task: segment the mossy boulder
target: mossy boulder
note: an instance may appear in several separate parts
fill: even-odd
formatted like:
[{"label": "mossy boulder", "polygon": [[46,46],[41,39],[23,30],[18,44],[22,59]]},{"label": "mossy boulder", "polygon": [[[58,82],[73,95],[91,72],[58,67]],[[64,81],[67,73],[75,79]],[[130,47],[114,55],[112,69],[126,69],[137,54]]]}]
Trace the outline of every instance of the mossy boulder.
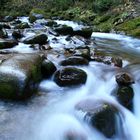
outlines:
[{"label": "mossy boulder", "polygon": [[56,85],[62,86],[60,87],[74,86],[82,84],[86,84],[85,83],[87,79],[87,75],[86,72],[80,69],[73,67],[66,67],[64,68],[63,68],[55,72],[53,80],[58,84]]},{"label": "mossy boulder", "polygon": [[47,43],[47,39],[48,39],[47,35],[42,33],[43,34],[37,34],[23,40],[24,43],[27,44],[38,44],[42,45]]},{"label": "mossy boulder", "polygon": [[40,80],[41,76],[41,65],[42,59],[39,55],[35,54],[20,54],[16,55],[15,55],[8,59],[3,62],[0,66],[0,98],[14,100],[20,100],[25,99],[29,97],[34,94],[36,89],[37,89],[37,84]]},{"label": "mossy boulder", "polygon": [[10,40],[0,39],[0,49],[12,48],[13,47],[17,45],[18,43],[14,40]]},{"label": "mossy boulder", "polygon": [[90,62],[86,59],[82,57],[77,56],[74,56],[70,57],[66,59],[61,61],[60,64],[60,65],[64,66],[73,65],[88,65],[89,63]]},{"label": "mossy boulder", "polygon": [[41,14],[32,13],[31,15],[30,13],[29,20],[31,23],[32,23],[39,19],[41,19],[45,17]]},{"label": "mossy boulder", "polygon": [[52,76],[52,75],[57,69],[55,65],[50,61],[46,59],[44,60],[43,61],[41,66],[41,70],[43,78],[47,78],[51,76]]},{"label": "mossy boulder", "polygon": [[48,20],[46,24],[44,25],[51,27],[58,25],[56,24],[58,23],[53,20]]}]

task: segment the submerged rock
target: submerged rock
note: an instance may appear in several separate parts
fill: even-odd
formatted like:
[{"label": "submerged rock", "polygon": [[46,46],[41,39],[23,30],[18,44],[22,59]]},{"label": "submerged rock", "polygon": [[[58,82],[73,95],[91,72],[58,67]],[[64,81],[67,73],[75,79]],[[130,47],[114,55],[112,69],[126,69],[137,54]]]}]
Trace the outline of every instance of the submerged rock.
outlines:
[{"label": "submerged rock", "polygon": [[23,42],[26,44],[38,44],[42,45],[48,42],[47,41],[48,38],[46,34],[36,34],[38,35],[34,35],[28,38],[26,38]]},{"label": "submerged rock", "polygon": [[134,83],[134,80],[131,75],[125,72],[121,73],[118,73],[115,78],[116,78],[116,83],[117,81],[118,85],[123,86],[128,86]]},{"label": "submerged rock", "polygon": [[0,39],[0,49],[12,48],[13,47],[17,45],[18,43],[14,40],[8,40]]},{"label": "submerged rock", "polygon": [[52,75],[57,69],[54,64],[50,61],[46,59],[42,62],[41,69],[41,71],[44,78],[48,78],[48,77],[52,76]]},{"label": "submerged rock", "polygon": [[39,55],[35,54],[19,54],[21,55],[16,55],[4,61],[0,66],[0,98],[8,99],[13,100],[13,99],[16,100],[27,99],[25,98],[29,97],[34,94],[36,89],[37,89],[37,84],[40,80],[41,76],[41,65],[42,59]]},{"label": "submerged rock", "polygon": [[82,57],[75,56],[71,56],[73,57],[70,57],[60,62],[60,65],[64,66],[71,65],[88,65],[89,64],[88,60]]},{"label": "submerged rock", "polygon": [[65,67],[67,68],[63,68],[57,71],[56,72],[53,79],[58,85],[63,87],[70,86],[74,86],[82,84],[86,84],[85,83],[87,79],[87,75],[86,72],[80,69],[73,67]]}]

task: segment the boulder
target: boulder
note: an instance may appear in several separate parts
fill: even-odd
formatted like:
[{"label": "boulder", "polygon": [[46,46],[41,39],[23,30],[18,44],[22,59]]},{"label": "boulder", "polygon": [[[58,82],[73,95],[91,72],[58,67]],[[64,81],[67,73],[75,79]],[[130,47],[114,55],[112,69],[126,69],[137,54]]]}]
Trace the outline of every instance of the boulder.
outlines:
[{"label": "boulder", "polygon": [[60,62],[60,65],[64,66],[73,65],[88,65],[89,64],[88,60],[82,57],[75,56],[71,56],[73,57],[70,57]]},{"label": "boulder", "polygon": [[82,84],[86,84],[85,83],[87,79],[87,75],[86,72],[80,69],[73,67],[67,67],[63,68],[55,72],[53,80],[57,83],[57,85],[61,86],[62,87],[70,86],[74,86]]},{"label": "boulder", "polygon": [[38,35],[34,35],[30,37],[23,40],[23,43],[28,44],[38,44],[42,45],[47,43],[47,40],[48,38],[46,34],[36,34]]},{"label": "boulder", "polygon": [[73,35],[77,35],[81,36],[85,38],[90,38],[92,34],[93,31],[92,28],[82,28],[84,29],[76,30],[73,32]]},{"label": "boulder", "polygon": [[60,26],[55,28],[54,30],[58,33],[64,35],[73,35],[73,28],[69,26],[65,25],[60,25]]},{"label": "boulder", "polygon": [[5,29],[0,29],[0,38],[7,38],[8,36],[8,34]]},{"label": "boulder", "polygon": [[15,26],[15,29],[23,29],[30,28],[30,25],[26,22],[22,22],[24,23],[21,23]]},{"label": "boulder", "polygon": [[10,22],[14,20],[14,17],[12,16],[5,16],[3,20],[5,22]]},{"label": "boulder", "polygon": [[122,59],[119,57],[112,57],[112,59],[111,60],[114,65],[114,66],[118,67],[122,67],[123,65]]},{"label": "boulder", "polygon": [[31,13],[29,16],[29,21],[32,23],[39,19],[40,19],[44,18],[43,14]]},{"label": "boulder", "polygon": [[13,47],[17,45],[18,43],[14,40],[8,40],[0,39],[0,49],[12,48]]},{"label": "boulder", "polygon": [[115,115],[116,113],[113,107],[109,105],[104,104],[102,107],[102,109],[98,112],[90,116],[91,117],[90,120],[90,124],[102,133],[108,138],[110,138],[114,136],[116,132],[116,124]]},{"label": "boulder", "polygon": [[21,32],[19,31],[21,30],[14,30],[12,34],[13,38],[18,39],[22,38],[23,36]]},{"label": "boulder", "polygon": [[47,78],[51,76],[52,76],[53,73],[57,70],[54,64],[50,61],[46,59],[42,62],[41,69],[41,70],[43,77],[43,78]]},{"label": "boulder", "polygon": [[0,23],[0,29],[4,28],[7,29],[11,29],[10,25],[5,23]]},{"label": "boulder", "polygon": [[40,80],[41,76],[41,65],[42,59],[39,55],[35,54],[17,54],[19,55],[15,55],[8,59],[4,61],[3,62],[0,66],[0,98],[14,100],[20,100],[25,99],[29,97],[34,94],[37,88],[37,84]]},{"label": "boulder", "polygon": [[51,27],[58,25],[56,24],[58,23],[53,20],[48,20],[46,24],[44,25]]},{"label": "boulder", "polygon": [[118,100],[120,103],[121,104],[127,108],[128,109],[132,110],[133,108],[133,102],[134,92],[132,87],[128,86],[122,86],[118,88],[116,95],[115,95]]},{"label": "boulder", "polygon": [[134,83],[134,80],[130,74],[125,72],[121,72],[123,73],[119,73],[115,76],[116,80],[116,83],[117,81],[118,85],[123,86],[128,86]]}]

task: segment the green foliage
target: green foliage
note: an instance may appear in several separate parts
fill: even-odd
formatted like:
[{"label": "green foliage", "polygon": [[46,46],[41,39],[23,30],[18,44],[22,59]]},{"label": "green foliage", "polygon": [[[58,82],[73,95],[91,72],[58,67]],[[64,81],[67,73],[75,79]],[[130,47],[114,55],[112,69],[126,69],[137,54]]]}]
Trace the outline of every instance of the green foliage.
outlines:
[{"label": "green foliage", "polygon": [[93,3],[93,8],[95,12],[103,12],[108,10],[109,8],[122,2],[122,0],[94,0]]}]

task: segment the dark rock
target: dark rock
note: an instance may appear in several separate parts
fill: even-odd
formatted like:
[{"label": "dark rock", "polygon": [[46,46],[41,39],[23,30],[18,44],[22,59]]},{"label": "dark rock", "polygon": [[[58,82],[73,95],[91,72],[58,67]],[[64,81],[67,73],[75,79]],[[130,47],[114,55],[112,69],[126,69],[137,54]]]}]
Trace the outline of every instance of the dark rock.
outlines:
[{"label": "dark rock", "polygon": [[133,87],[127,86],[121,86],[123,87],[119,87],[117,91],[116,95],[115,95],[118,100],[122,105],[131,110],[132,110],[133,106],[133,102],[134,92],[132,88]]},{"label": "dark rock", "polygon": [[89,63],[87,59],[83,58],[84,57],[72,56],[74,57],[70,57],[60,62],[60,63],[62,66],[73,65],[88,65]]},{"label": "dark rock", "polygon": [[23,36],[20,31],[21,30],[14,30],[12,34],[12,35],[15,39],[19,39],[23,37]]},{"label": "dark rock", "polygon": [[82,28],[84,29],[74,31],[73,34],[73,35],[77,35],[81,36],[85,38],[90,38],[93,31],[91,28]]},{"label": "dark rock", "polygon": [[10,16],[5,16],[3,20],[5,21],[3,22],[10,22],[14,20],[14,17]]},{"label": "dark rock", "polygon": [[34,94],[37,88],[37,84],[40,80],[41,76],[41,67],[42,59],[39,55],[35,54],[20,54],[13,56],[10,58],[4,61],[0,66],[0,98],[8,99],[13,100],[20,100],[25,99],[29,97]]},{"label": "dark rock", "polygon": [[48,77],[52,76],[53,73],[57,70],[54,64],[50,61],[46,59],[45,59],[42,64],[41,67],[41,71],[44,78],[48,78]]},{"label": "dark rock", "polygon": [[134,83],[134,80],[131,75],[125,72],[121,73],[118,73],[116,76],[116,82],[119,84],[117,85],[124,86],[128,86]]},{"label": "dark rock", "polygon": [[69,26],[65,25],[61,25],[61,26],[55,28],[54,30],[58,33],[64,35],[73,35],[73,28]]},{"label": "dark rock", "polygon": [[82,84],[85,84],[87,77],[87,76],[86,72],[80,69],[73,67],[68,67],[61,69],[55,72],[54,78],[53,79],[58,85],[63,87],[70,86],[74,86]]},{"label": "dark rock", "polygon": [[90,48],[89,47],[85,47],[83,48],[79,48],[75,49],[74,57],[75,56],[80,56],[86,58],[88,60],[90,60]]},{"label": "dark rock", "polygon": [[123,63],[121,58],[117,57],[112,57],[112,59],[111,59],[113,64],[115,65],[113,66],[122,67]]},{"label": "dark rock", "polygon": [[48,20],[48,22],[44,25],[51,27],[58,25],[56,24],[58,23],[52,20]]},{"label": "dark rock", "polygon": [[13,47],[18,44],[15,40],[8,40],[0,39],[0,49],[12,48]]},{"label": "dark rock", "polygon": [[35,35],[25,39],[23,42],[26,44],[38,44],[42,45],[48,42],[47,41],[48,38],[46,34],[38,34],[36,35]]},{"label": "dark rock", "polygon": [[32,13],[29,15],[29,21],[32,23],[39,19],[45,18],[44,17],[42,14]]},{"label": "dark rock", "polygon": [[8,34],[5,29],[0,29],[0,38],[7,38],[8,36]]},{"label": "dark rock", "polygon": [[30,28],[30,25],[26,22],[22,23],[21,23],[15,26],[15,29],[23,29]]},{"label": "dark rock", "polygon": [[91,116],[90,122],[92,126],[99,130],[101,132],[108,138],[110,138],[114,136],[116,132],[116,123],[115,116],[116,112],[115,112],[113,107],[109,105],[104,105],[100,111]]},{"label": "dark rock", "polygon": [[3,24],[4,23],[0,23],[0,29],[4,28],[7,29],[11,29],[10,25],[5,23]]}]

